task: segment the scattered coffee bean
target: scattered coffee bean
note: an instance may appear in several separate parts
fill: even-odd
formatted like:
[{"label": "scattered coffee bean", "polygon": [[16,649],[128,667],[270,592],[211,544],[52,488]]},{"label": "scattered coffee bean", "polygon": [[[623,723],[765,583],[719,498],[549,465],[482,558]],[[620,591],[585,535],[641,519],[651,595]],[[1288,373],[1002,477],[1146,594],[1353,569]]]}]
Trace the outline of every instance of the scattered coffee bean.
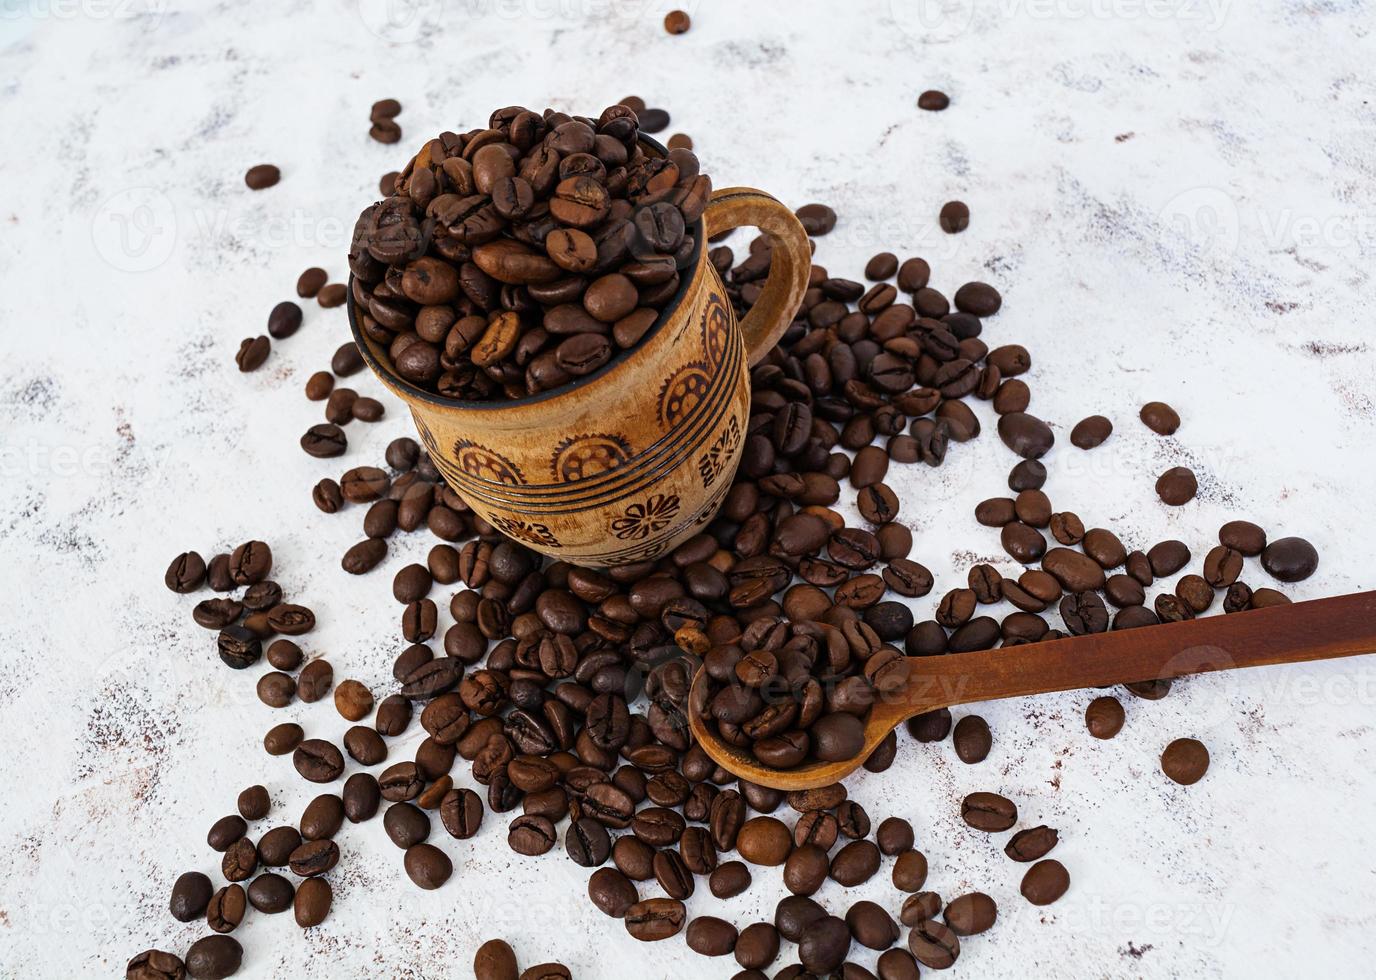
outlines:
[{"label": "scattered coffee bean", "polygon": [[1210,759],[1207,748],[1198,740],[1191,738],[1179,738],[1168,744],[1161,757],[1161,769],[1172,780],[1182,785],[1191,785],[1199,781],[1207,771]]},{"label": "scattered coffee bean", "polygon": [[278,183],[281,176],[279,168],[271,164],[260,164],[252,167],[246,172],[244,180],[247,186],[253,190],[260,190],[268,188]]}]

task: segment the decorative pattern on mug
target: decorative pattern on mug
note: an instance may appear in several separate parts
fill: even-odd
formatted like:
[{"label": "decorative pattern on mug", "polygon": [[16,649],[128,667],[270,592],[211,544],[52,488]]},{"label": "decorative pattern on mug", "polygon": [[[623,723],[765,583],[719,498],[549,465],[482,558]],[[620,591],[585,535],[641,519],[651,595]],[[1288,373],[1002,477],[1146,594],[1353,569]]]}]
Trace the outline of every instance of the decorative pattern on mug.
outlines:
[{"label": "decorative pattern on mug", "polygon": [[704,454],[700,456],[697,464],[703,487],[707,488],[711,486],[727,467],[731,458],[741,441],[741,432],[739,423],[735,415],[731,415],[725,428]]},{"label": "decorative pattern on mug", "polygon": [[721,296],[712,291],[709,295],[707,305],[702,318],[702,338],[704,351],[709,365],[715,368],[724,361],[731,336],[731,312]]},{"label": "decorative pattern on mug", "polygon": [[610,531],[616,538],[624,540],[642,540],[670,525],[680,508],[680,497],[676,494],[653,494],[643,503],[634,503],[627,507],[623,515],[610,521]]},{"label": "decorative pattern on mug", "polygon": [[497,483],[509,485],[525,485],[525,479],[518,466],[505,457],[485,447],[465,439],[455,441],[453,454],[461,471],[471,477],[491,483]]},{"label": "decorative pattern on mug", "polygon": [[703,362],[695,361],[682,366],[661,385],[658,400],[658,416],[661,427],[667,431],[675,426],[694,409],[710,389],[712,375],[710,367]]},{"label": "decorative pattern on mug", "polygon": [[487,518],[489,524],[511,538],[541,547],[562,547],[556,536],[546,524],[496,515]]},{"label": "decorative pattern on mug", "polygon": [[632,455],[630,444],[625,438],[616,434],[596,433],[569,437],[558,444],[551,457],[551,470],[556,482],[572,482],[597,476],[628,463]]}]

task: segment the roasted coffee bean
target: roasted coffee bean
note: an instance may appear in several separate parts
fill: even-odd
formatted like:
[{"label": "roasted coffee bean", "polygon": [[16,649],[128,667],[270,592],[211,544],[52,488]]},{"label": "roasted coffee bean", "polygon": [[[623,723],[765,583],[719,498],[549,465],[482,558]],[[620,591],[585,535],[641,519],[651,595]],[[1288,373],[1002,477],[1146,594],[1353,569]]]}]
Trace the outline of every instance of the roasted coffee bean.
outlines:
[{"label": "roasted coffee bean", "polygon": [[298,926],[304,928],[320,924],[328,915],[332,900],[332,888],[325,879],[318,877],[310,877],[300,883],[296,890],[293,906],[295,919]]},{"label": "roasted coffee bean", "polygon": [[333,683],[333,670],[328,661],[321,658],[308,662],[299,675],[297,681],[297,696],[306,703],[313,703],[324,697],[330,690]]},{"label": "roasted coffee bean", "polygon": [[1076,424],[1071,433],[1070,438],[1072,445],[1085,450],[1091,449],[1103,444],[1111,434],[1113,427],[1111,421],[1102,415],[1088,416]]},{"label": "roasted coffee bean", "polygon": [[336,746],[324,739],[307,739],[294,748],[293,763],[299,774],[309,781],[317,783],[331,782],[339,777],[343,772],[344,764],[342,755]]},{"label": "roasted coffee bean", "polygon": [[626,910],[624,919],[628,933],[634,938],[643,941],[657,941],[674,936],[683,929],[686,917],[686,909],[681,901],[667,898],[650,898],[636,903]]},{"label": "roasted coffee bean", "polygon": [[1124,711],[1119,701],[1111,696],[1102,696],[1093,700],[1086,709],[1085,722],[1090,734],[1099,739],[1110,739],[1120,731],[1124,722]]},{"label": "roasted coffee bean", "polygon": [[804,969],[818,975],[825,974],[839,967],[848,954],[851,944],[851,933],[844,920],[834,916],[826,915],[811,924],[799,940],[798,947],[799,959]]},{"label": "roasted coffee bean", "polygon": [[126,969],[126,980],[184,980],[186,975],[184,962],[174,954],[156,949],[149,949],[138,954],[129,960]]},{"label": "roasted coffee bean", "polygon": [[1194,498],[1198,490],[1198,484],[1194,473],[1186,467],[1174,467],[1165,471],[1157,480],[1156,491],[1162,501],[1171,506],[1181,506]]},{"label": "roasted coffee bean", "polygon": [[240,670],[252,666],[261,658],[262,650],[261,639],[245,626],[239,625],[229,625],[221,630],[217,642],[218,653],[222,662],[233,669]]},{"label": "roasted coffee bean", "polygon": [[280,826],[267,831],[259,841],[257,848],[259,863],[266,867],[282,867],[288,864],[291,854],[303,842],[299,832],[294,826]]},{"label": "roasted coffee bean", "polygon": [[213,887],[209,877],[199,872],[186,872],[178,877],[171,892],[170,903],[170,913],[177,921],[184,922],[194,921],[203,914],[213,894]]},{"label": "roasted coffee bean", "polygon": [[226,935],[209,935],[196,940],[189,948],[185,960],[186,974],[196,980],[222,980],[237,973],[242,962],[243,952],[238,940]]},{"label": "roasted coffee bean", "polygon": [[939,216],[939,222],[942,230],[948,233],[957,233],[967,229],[969,222],[969,207],[962,202],[958,201],[950,201],[942,206]]},{"label": "roasted coffee bean", "polygon": [[1070,885],[1068,872],[1060,862],[1053,859],[1046,859],[1038,862],[1028,869],[1020,886],[1021,893],[1032,905],[1043,906],[1052,904],[1065,894]]},{"label": "roasted coffee bean", "polygon": [[1027,459],[1039,459],[1054,446],[1054,435],[1046,423],[1024,412],[1019,411],[1001,415],[998,424],[999,437],[1014,453]]},{"label": "roasted coffee bean", "polygon": [[943,912],[943,917],[948,927],[958,936],[966,936],[975,935],[986,931],[992,927],[997,917],[997,906],[993,899],[981,892],[974,892],[954,898],[947,904]]},{"label": "roasted coffee bean", "polygon": [[1164,402],[1155,401],[1144,404],[1139,413],[1142,422],[1156,433],[1163,435],[1173,435],[1178,429],[1181,423],[1180,418],[1176,411]]},{"label": "roasted coffee bean", "polygon": [[1037,861],[1048,853],[1055,847],[1059,840],[1058,833],[1053,829],[1043,825],[1025,829],[1013,835],[1005,846],[1005,854],[1014,861],[1025,862]]},{"label": "roasted coffee bean", "polygon": [[483,943],[475,954],[473,968],[476,980],[519,980],[517,960],[514,952],[509,944],[499,939],[492,939]]},{"label": "roasted coffee bean", "polygon": [[1182,542],[1175,540],[1168,540],[1159,543],[1148,550],[1147,555],[1153,575],[1158,578],[1164,578],[1174,574],[1187,565],[1191,557],[1190,549]]},{"label": "roasted coffee bean", "polygon": [[961,805],[961,815],[965,822],[974,829],[990,832],[996,832],[1008,829],[1017,821],[1017,808],[1011,801],[997,794],[986,792],[978,792],[967,795]]},{"label": "roasted coffee bean", "polygon": [[953,733],[954,746],[958,757],[967,764],[973,764],[983,761],[989,753],[992,743],[992,739],[988,723],[979,715],[967,715],[956,724]]},{"label": "roasted coffee bean", "polygon": [[749,888],[753,878],[747,865],[739,861],[730,861],[718,865],[709,876],[709,889],[717,899],[726,899],[742,893]]},{"label": "roasted coffee bean", "polygon": [[275,914],[285,911],[292,906],[295,895],[295,889],[291,882],[283,876],[275,873],[266,873],[258,876],[250,884],[247,890],[248,901],[256,910],[269,914]]},{"label": "roasted coffee bean", "polygon": [[307,454],[317,458],[333,458],[343,455],[347,448],[347,438],[338,425],[330,423],[312,425],[300,439],[300,445]]},{"label": "roasted coffee bean", "polygon": [[355,773],[346,780],[341,794],[346,818],[352,823],[360,823],[371,819],[375,816],[380,804],[381,797],[379,785],[375,777],[368,773]]},{"label": "roasted coffee bean", "polygon": [[1161,769],[1172,780],[1182,785],[1191,785],[1199,781],[1207,771],[1210,759],[1207,748],[1198,740],[1191,738],[1181,738],[1173,741],[1167,746],[1161,757]]},{"label": "roasted coffee bean", "polygon": [[878,848],[873,842],[861,839],[852,841],[839,850],[831,860],[830,875],[834,880],[846,887],[852,887],[870,879],[878,869],[880,861],[880,853]]},{"label": "roasted coffee bean", "polygon": [[605,914],[614,918],[623,918],[629,908],[639,901],[639,896],[633,883],[621,872],[613,868],[603,867],[594,872],[588,882],[588,894],[594,905]]},{"label": "roasted coffee bean", "polygon": [[406,850],[403,863],[407,874],[416,885],[425,890],[433,890],[442,886],[452,874],[453,869],[451,860],[443,851],[431,844],[425,843],[417,843]]},{"label": "roasted coffee bean", "polygon": [[959,956],[960,950],[959,938],[954,931],[945,924],[934,919],[927,919],[917,922],[911,929],[908,939],[909,950],[919,963],[932,969],[942,970],[950,968]]},{"label": "roasted coffee bean", "polygon": [[241,372],[251,372],[256,370],[264,364],[271,350],[270,339],[266,336],[261,335],[256,337],[243,339],[235,356],[236,365]]},{"label": "roasted coffee bean", "polygon": [[223,853],[234,843],[243,837],[247,831],[246,819],[238,814],[232,814],[217,820],[210,829],[207,835],[207,844],[214,851]]},{"label": "roasted coffee bean", "polygon": [[1298,582],[1309,578],[1317,568],[1319,561],[1318,552],[1310,542],[1302,538],[1293,536],[1279,539],[1267,544],[1261,554],[1261,562],[1266,571],[1279,581],[1286,582]]},{"label": "roasted coffee bean", "polygon": [[237,882],[247,880],[257,868],[257,854],[255,845],[247,838],[241,838],[226,849],[221,859],[221,872],[228,882]]},{"label": "roasted coffee bean", "polygon": [[856,942],[875,950],[886,950],[899,940],[899,926],[882,907],[872,902],[857,902],[846,911],[846,926]]},{"label": "roasted coffee bean", "polygon": [[918,98],[917,104],[919,108],[928,111],[942,111],[949,106],[950,99],[945,93],[938,90],[926,90]]}]

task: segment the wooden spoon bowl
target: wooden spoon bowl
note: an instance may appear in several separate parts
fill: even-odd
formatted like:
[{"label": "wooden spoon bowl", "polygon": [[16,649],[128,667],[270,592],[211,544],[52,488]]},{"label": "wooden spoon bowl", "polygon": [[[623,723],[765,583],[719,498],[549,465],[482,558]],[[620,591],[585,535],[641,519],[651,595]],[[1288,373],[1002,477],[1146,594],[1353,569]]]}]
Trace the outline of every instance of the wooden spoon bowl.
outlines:
[{"label": "wooden spoon bowl", "polygon": [[709,678],[699,670],[689,698],[689,723],[694,736],[713,760],[742,779],[781,790],[810,789],[838,782],[857,768],[895,727],[910,717],[944,707],[1020,696],[1170,678],[1236,668],[1312,661],[1376,652],[1376,592],[1366,592],[1138,629],[1087,635],[1003,649],[905,659],[909,674],[896,688],[878,696],[865,724],[863,747],[855,757],[841,761],[816,762],[785,771],[766,766],[747,751],[722,741],[703,716]]}]

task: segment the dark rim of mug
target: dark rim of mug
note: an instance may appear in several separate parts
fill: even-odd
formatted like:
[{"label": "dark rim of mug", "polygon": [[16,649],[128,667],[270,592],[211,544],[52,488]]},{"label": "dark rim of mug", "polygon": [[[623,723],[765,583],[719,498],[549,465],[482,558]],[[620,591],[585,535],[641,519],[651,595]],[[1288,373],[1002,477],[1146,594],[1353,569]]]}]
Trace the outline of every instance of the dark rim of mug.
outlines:
[{"label": "dark rim of mug", "polygon": [[[693,272],[684,278],[671,301],[661,309],[655,322],[634,346],[620,352],[601,368],[590,374],[549,390],[517,399],[474,401],[452,399],[421,388],[397,375],[390,365],[374,354],[358,323],[353,287],[354,277],[350,272],[347,293],[347,317],[352,335],[361,354],[372,370],[393,386],[404,391],[413,398],[439,407],[478,411],[493,411],[537,404],[572,392],[595,382],[609,374],[636,354],[655,337],[678,309],[695,278],[706,236],[704,220],[700,217],[693,227],[694,245],[690,261],[684,268]],[[664,146],[645,134],[638,134],[638,139],[662,157],[668,152]]]}]

